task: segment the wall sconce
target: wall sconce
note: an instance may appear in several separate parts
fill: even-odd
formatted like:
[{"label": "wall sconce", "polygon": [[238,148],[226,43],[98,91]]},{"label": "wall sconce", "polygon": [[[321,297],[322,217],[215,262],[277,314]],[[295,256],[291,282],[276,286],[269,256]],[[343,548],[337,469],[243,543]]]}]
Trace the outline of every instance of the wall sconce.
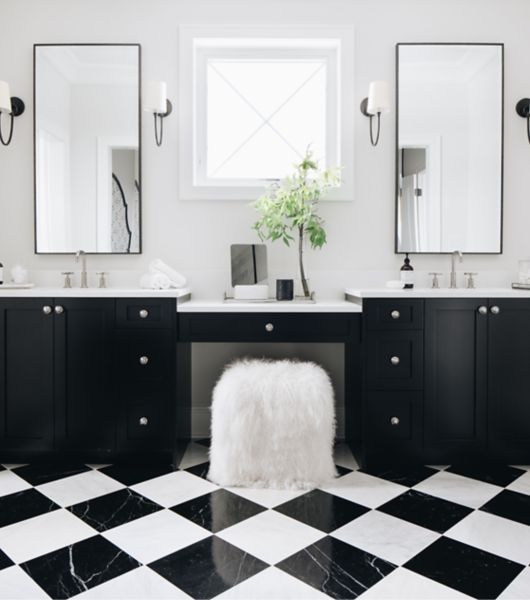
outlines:
[{"label": "wall sconce", "polygon": [[523,98],[518,101],[516,105],[516,111],[519,116],[527,120],[527,133],[529,144],[530,142],[530,98]]},{"label": "wall sconce", "polygon": [[144,111],[153,113],[154,119],[155,140],[158,147],[161,146],[163,139],[163,119],[167,117],[172,111],[172,105],[167,96],[167,87],[166,82],[150,82],[146,85],[144,101]]},{"label": "wall sconce", "polygon": [[[368,97],[363,99],[360,106],[361,113],[369,118],[370,126],[370,139],[372,146],[377,146],[380,135],[380,121],[381,113],[386,113],[390,112],[390,98],[388,81],[374,81],[370,83]],[[374,141],[373,124],[373,117],[377,114],[377,133]]]},{"label": "wall sconce", "polygon": [[[14,117],[17,117],[24,113],[25,105],[23,101],[19,98],[10,96],[10,91],[9,84],[4,81],[0,81],[0,142],[5,146],[9,145],[12,139],[13,131]],[[3,113],[10,115],[10,131],[7,140],[5,140],[2,134],[1,119]]]}]

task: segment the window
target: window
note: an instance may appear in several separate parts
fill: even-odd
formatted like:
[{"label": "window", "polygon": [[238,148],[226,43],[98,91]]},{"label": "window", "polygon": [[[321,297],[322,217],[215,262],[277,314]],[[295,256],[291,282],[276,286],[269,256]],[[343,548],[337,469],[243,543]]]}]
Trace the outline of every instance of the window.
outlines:
[{"label": "window", "polygon": [[[183,27],[181,33],[181,193],[184,198],[225,199],[255,199],[268,183],[285,177],[302,158],[309,146],[322,168],[345,164],[345,158],[351,159],[354,132],[345,130],[341,110],[344,99],[344,88],[351,93],[351,85],[343,85],[344,41],[353,48],[352,31],[325,27],[312,32],[305,28],[260,28],[254,32],[247,28],[201,28]],[[354,80],[352,70],[348,79]],[[346,134],[351,138],[344,143]]]}]

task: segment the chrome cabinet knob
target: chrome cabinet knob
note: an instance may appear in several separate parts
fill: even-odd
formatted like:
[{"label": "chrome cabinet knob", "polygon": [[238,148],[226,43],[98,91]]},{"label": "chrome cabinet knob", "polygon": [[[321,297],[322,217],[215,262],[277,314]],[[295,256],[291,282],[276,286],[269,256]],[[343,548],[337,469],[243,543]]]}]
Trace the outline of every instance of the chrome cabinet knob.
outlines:
[{"label": "chrome cabinet knob", "polygon": [[63,313],[64,312],[64,308],[60,305],[56,305],[54,311],[55,309],[55,313],[59,315]]},{"label": "chrome cabinet knob", "polygon": [[148,424],[148,418],[144,416],[139,419],[139,425],[142,426],[147,426]]},{"label": "chrome cabinet knob", "polygon": [[392,426],[396,426],[399,425],[400,421],[400,420],[398,417],[394,416],[390,418],[390,423]]},{"label": "chrome cabinet knob", "polygon": [[400,364],[400,358],[397,356],[392,356],[390,360],[391,364],[395,366]]},{"label": "chrome cabinet knob", "polygon": [[272,332],[274,329],[274,325],[271,323],[267,323],[265,326],[265,330],[268,332]]},{"label": "chrome cabinet knob", "polygon": [[479,314],[483,315],[487,314],[487,307],[485,306],[480,306],[478,309]]},{"label": "chrome cabinet knob", "polygon": [[139,312],[139,314],[140,318],[144,319],[148,317],[149,313],[150,312],[146,309],[141,309]]},{"label": "chrome cabinet knob", "polygon": [[391,314],[392,319],[399,319],[400,317],[400,311],[398,310],[392,310],[390,314]]},{"label": "chrome cabinet knob", "polygon": [[44,305],[46,306],[43,306],[42,311],[45,315],[48,315],[52,313],[52,307],[48,305]]},{"label": "chrome cabinet knob", "polygon": [[499,314],[500,312],[500,307],[495,305],[490,308],[490,312],[495,315]]},{"label": "chrome cabinet knob", "polygon": [[149,358],[146,356],[141,356],[139,359],[139,363],[142,365],[147,365],[149,361]]}]

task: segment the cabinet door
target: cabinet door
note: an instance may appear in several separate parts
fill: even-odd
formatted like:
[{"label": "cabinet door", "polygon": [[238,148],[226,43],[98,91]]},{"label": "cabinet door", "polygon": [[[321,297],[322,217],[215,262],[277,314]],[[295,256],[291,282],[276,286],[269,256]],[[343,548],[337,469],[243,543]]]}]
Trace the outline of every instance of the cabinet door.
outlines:
[{"label": "cabinet door", "polygon": [[0,449],[5,450],[40,451],[53,449],[53,312],[44,312],[43,307],[52,307],[53,303],[51,299],[18,299],[0,300]]},{"label": "cabinet door", "polygon": [[112,342],[115,300],[111,299],[57,298],[54,303],[55,307],[55,381],[57,445],[60,449],[65,448],[82,452],[104,452],[113,450],[115,446],[116,428],[116,410],[112,385]]},{"label": "cabinet door", "polygon": [[527,465],[530,461],[530,299],[502,299],[490,301],[489,328],[489,368],[488,372],[489,394],[489,437],[491,453],[497,458]]},{"label": "cabinet door", "polygon": [[485,452],[486,445],[487,393],[487,340],[488,314],[481,314],[480,307],[487,307],[487,300],[483,299],[430,299],[426,301],[425,344],[425,390],[424,401],[426,458],[430,461],[467,460]]}]

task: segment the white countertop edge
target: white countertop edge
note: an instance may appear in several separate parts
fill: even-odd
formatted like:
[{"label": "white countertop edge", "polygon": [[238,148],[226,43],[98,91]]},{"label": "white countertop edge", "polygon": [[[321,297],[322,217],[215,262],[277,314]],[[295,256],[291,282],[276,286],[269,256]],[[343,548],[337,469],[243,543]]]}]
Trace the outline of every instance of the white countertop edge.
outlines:
[{"label": "white countertop edge", "polygon": [[227,303],[220,300],[192,300],[178,305],[177,312],[182,313],[358,313],[362,312],[362,307],[351,302],[338,300],[327,300],[318,301],[314,304],[310,303],[279,302],[261,303],[255,302]]},{"label": "white countertop edge", "polygon": [[192,293],[188,288],[161,290],[134,288],[121,288],[117,287],[101,288],[71,288],[49,287],[35,287],[27,289],[17,289],[3,288],[0,285],[0,299],[18,297],[22,298],[27,297],[87,298],[167,298],[184,299]]},{"label": "white countertop edge", "polygon": [[509,288],[477,288],[473,289],[459,288],[455,289],[443,288],[438,289],[426,288],[401,289],[379,288],[346,288],[345,295],[351,297],[351,301],[360,300],[370,298],[530,298],[530,290],[521,290]]}]

